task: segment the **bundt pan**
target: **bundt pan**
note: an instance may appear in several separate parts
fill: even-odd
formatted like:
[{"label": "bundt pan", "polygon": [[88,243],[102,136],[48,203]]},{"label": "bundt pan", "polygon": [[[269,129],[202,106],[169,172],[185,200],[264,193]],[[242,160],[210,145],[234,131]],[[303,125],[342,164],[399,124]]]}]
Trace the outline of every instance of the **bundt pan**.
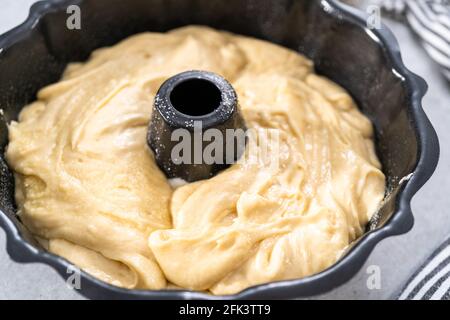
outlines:
[{"label": "bundt pan", "polygon": [[[20,26],[0,37],[0,105],[2,109],[0,125],[1,161],[0,223],[6,231],[8,253],[16,262],[41,262],[50,265],[67,279],[69,262],[41,249],[16,216],[13,177],[2,156],[8,143],[6,123],[16,118],[22,107],[34,100],[39,89],[58,80],[69,61],[84,61],[95,48],[112,45],[133,34],[146,31],[165,31],[188,24],[204,25],[266,40],[297,50],[314,60],[317,72],[332,79],[347,89],[363,111],[375,125],[377,151],[387,178],[386,195],[382,207],[369,224],[366,234],[355,242],[340,261],[321,273],[306,278],[259,285],[230,296],[215,297],[204,293],[189,291],[146,291],[122,289],[103,282],[83,272],[80,292],[87,297],[105,299],[201,299],[226,298],[240,299],[287,298],[310,296],[327,291],[349,280],[361,267],[376,244],[386,237],[405,233],[412,228],[413,220],[410,206],[411,198],[432,174],[437,164],[439,149],[437,137],[420,104],[427,87],[423,80],[406,69],[402,62],[398,45],[391,32],[384,27],[374,30],[367,28],[366,19],[361,13],[336,1],[286,0],[83,0],[56,1],[41,1],[32,6],[29,18]],[[76,3],[81,9],[81,30],[66,29],[67,7]]]}]

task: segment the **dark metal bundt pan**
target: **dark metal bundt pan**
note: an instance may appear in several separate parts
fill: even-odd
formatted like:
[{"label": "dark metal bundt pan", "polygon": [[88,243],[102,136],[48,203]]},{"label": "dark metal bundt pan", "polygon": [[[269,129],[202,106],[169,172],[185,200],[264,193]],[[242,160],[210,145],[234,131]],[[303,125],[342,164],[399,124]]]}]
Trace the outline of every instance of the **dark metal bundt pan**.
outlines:
[{"label": "dark metal bundt pan", "polygon": [[[85,60],[93,49],[111,45],[132,34],[145,31],[163,31],[189,24],[201,24],[271,41],[302,52],[314,60],[318,72],[332,79],[347,89],[367,116],[373,121],[376,131],[377,151],[388,179],[386,198],[380,211],[371,222],[366,234],[354,244],[340,261],[321,273],[302,279],[270,283],[253,287],[226,298],[289,298],[314,295],[331,289],[349,280],[361,267],[376,244],[386,237],[406,233],[413,225],[410,203],[412,197],[433,173],[438,161],[439,148],[436,134],[422,109],[421,101],[428,85],[423,80],[405,68],[400,57],[399,47],[391,32],[384,27],[379,30],[368,30],[365,18],[357,11],[331,0],[313,1],[305,0],[107,0],[56,0],[36,3],[25,23],[0,37],[0,106],[3,110],[0,123],[1,161],[0,223],[7,233],[7,249],[13,260],[20,262],[41,262],[50,265],[66,279],[69,262],[41,249],[17,217],[15,211],[13,177],[3,158],[3,152],[8,142],[6,123],[16,118],[23,106],[35,99],[36,92],[44,86],[57,81],[68,62]],[[128,290],[112,286],[83,273],[80,292],[87,297],[117,299],[201,299],[220,298],[203,293],[188,291],[150,291]],[[66,29],[67,7],[70,3],[81,6],[82,30]]]}]

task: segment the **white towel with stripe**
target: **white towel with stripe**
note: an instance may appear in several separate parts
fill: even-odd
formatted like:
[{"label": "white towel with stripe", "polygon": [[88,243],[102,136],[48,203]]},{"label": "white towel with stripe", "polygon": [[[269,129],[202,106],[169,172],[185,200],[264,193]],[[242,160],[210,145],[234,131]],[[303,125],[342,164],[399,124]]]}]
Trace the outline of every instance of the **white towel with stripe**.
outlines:
[{"label": "white towel with stripe", "polygon": [[418,36],[428,54],[434,61],[440,65],[442,72],[447,79],[450,80],[450,0],[377,0],[376,2],[386,11],[398,18],[403,17],[412,29]]},{"label": "white towel with stripe", "polygon": [[401,300],[450,300],[450,238],[436,250],[427,261],[411,278],[403,289],[398,298]]}]

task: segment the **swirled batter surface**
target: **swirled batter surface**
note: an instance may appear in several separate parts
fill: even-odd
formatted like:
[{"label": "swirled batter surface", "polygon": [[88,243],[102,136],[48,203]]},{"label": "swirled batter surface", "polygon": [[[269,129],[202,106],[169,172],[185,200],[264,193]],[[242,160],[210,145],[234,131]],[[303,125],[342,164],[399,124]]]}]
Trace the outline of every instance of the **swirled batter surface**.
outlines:
[{"label": "swirled batter surface", "polygon": [[[66,258],[93,275],[116,285],[128,288],[155,289],[178,287],[208,291],[214,294],[232,294],[253,285],[271,281],[304,277],[321,271],[336,262],[348,245],[362,234],[368,219],[375,213],[384,194],[385,178],[374,150],[372,124],[360,112],[347,92],[332,82],[314,73],[312,63],[300,54],[270,43],[201,27],[186,27],[163,34],[146,33],[133,36],[114,46],[95,51],[87,62],[70,64],[59,82],[39,91],[37,101],[24,108],[18,120],[9,125],[10,142],[6,154],[8,162],[15,172],[16,196],[21,220],[48,250]],[[156,164],[146,142],[146,134],[154,97],[160,85],[172,75],[191,69],[212,71],[228,79],[237,91],[241,108],[248,127],[255,129],[279,129],[281,148],[269,156],[279,161],[277,166],[245,163],[237,164],[210,179],[172,188]]]}]

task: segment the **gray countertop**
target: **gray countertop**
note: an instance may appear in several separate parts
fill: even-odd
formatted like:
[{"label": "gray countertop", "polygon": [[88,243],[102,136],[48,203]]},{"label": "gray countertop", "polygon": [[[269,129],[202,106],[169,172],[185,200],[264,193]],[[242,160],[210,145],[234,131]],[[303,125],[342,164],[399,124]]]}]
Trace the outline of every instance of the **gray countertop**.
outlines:
[{"label": "gray countertop", "polygon": [[[441,75],[438,68],[427,56],[409,30],[403,24],[386,19],[384,22],[392,29],[399,41],[406,66],[426,79],[429,85],[429,89],[423,104],[426,111],[438,133],[441,146],[441,158],[436,172],[429,182],[423,187],[413,200],[412,207],[415,218],[414,228],[408,234],[390,238],[383,241],[377,246],[360,272],[344,285],[318,297],[322,299],[384,299],[394,297],[412,273],[450,233],[450,197],[448,193],[450,189],[450,151],[448,147],[450,140],[450,86]],[[81,295],[67,287],[65,283],[53,269],[43,264],[19,264],[12,261],[5,250],[5,233],[0,228],[0,299],[81,299]],[[29,7],[36,0],[0,0],[0,34],[22,22],[27,16]],[[380,273],[381,285],[380,289],[369,289],[367,284],[372,266],[378,266]]]}]

